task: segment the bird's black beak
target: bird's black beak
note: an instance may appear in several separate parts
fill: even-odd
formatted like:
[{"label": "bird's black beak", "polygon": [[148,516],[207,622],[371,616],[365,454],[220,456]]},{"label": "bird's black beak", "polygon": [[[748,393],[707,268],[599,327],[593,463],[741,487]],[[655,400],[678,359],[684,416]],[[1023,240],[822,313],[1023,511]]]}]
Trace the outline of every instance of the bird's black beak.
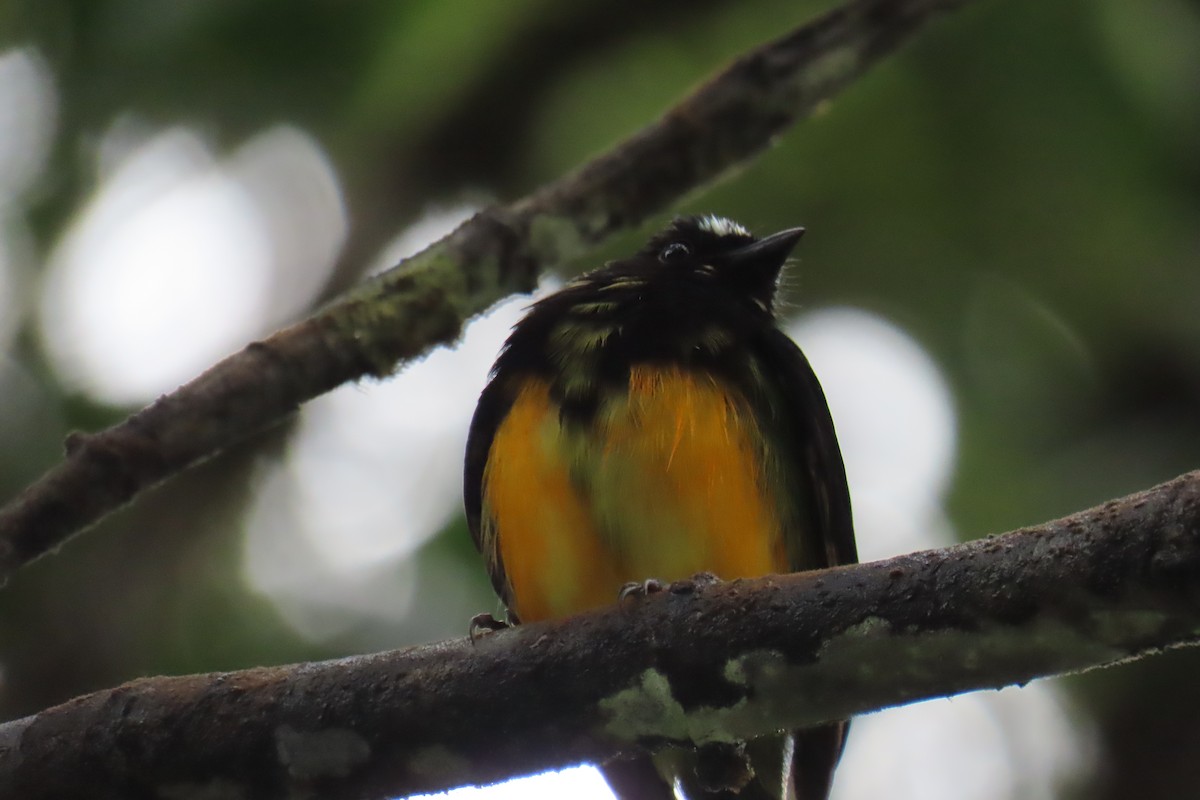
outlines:
[{"label": "bird's black beak", "polygon": [[761,270],[773,270],[777,273],[806,230],[802,227],[796,227],[770,235],[744,247],[723,254],[722,259],[728,263]]},{"label": "bird's black beak", "polygon": [[805,232],[804,228],[797,227],[781,231],[739,248],[722,254],[713,260],[713,264],[719,271],[727,285],[750,296],[763,310],[771,311],[780,273],[788,256]]}]

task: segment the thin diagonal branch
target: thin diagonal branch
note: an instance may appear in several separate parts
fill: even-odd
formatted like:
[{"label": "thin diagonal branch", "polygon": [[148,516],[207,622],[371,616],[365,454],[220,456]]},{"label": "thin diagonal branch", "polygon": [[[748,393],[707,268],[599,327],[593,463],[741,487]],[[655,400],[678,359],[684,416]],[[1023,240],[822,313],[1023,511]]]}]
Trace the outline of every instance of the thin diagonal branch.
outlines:
[{"label": "thin diagonal branch", "polygon": [[617,231],[636,225],[766,148],[773,138],[859,77],[871,66],[913,36],[928,19],[970,0],[857,0],[743,56],[692,93],[653,124],[576,171],[509,206],[481,213],[436,245],[356,289],[305,320],[248,347],[114,427],[93,435],[76,434],[68,439],[66,458],[0,511],[0,580],[166,478],[285,418],[302,403],[350,380],[390,374],[398,365],[458,338],[465,321],[511,293],[531,291],[539,271],[586,251]]},{"label": "thin diagonal branch", "polygon": [[36,800],[105,800],[131,797],[380,798],[482,782],[631,752],[634,743],[729,741],[928,698],[1089,669],[1200,641],[1200,471],[1051,523],[954,547],[830,570],[700,587],[679,583],[663,594],[565,620],[534,624],[489,636],[473,647],[463,640],[338,661],[207,675],[139,680],[0,725],[0,796]]}]

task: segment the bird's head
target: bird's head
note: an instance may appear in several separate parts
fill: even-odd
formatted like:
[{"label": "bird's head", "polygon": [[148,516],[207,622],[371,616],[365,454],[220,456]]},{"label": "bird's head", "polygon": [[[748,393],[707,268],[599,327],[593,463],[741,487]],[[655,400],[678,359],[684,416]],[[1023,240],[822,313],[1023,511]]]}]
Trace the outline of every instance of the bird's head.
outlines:
[{"label": "bird's head", "polygon": [[711,281],[734,293],[744,295],[766,312],[771,311],[781,270],[795,245],[804,233],[804,228],[792,228],[761,238],[756,238],[746,228],[731,220],[718,216],[709,215],[677,219],[651,239],[638,255],[639,259],[656,261],[658,270],[685,274]]}]

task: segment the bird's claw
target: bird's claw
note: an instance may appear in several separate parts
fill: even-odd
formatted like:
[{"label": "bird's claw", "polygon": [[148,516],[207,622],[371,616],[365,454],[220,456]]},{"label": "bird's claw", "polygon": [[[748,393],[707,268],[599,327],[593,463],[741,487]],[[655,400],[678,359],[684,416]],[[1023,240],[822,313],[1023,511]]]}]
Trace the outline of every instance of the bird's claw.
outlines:
[{"label": "bird's claw", "polygon": [[661,580],[654,578],[650,578],[643,581],[636,581],[627,583],[622,586],[619,592],[618,597],[619,601],[624,601],[631,598],[642,598],[652,594],[661,593],[664,589],[664,585]]},{"label": "bird's claw", "polygon": [[480,638],[491,633],[511,627],[510,623],[496,619],[491,613],[480,613],[470,619],[468,635],[472,645]]}]

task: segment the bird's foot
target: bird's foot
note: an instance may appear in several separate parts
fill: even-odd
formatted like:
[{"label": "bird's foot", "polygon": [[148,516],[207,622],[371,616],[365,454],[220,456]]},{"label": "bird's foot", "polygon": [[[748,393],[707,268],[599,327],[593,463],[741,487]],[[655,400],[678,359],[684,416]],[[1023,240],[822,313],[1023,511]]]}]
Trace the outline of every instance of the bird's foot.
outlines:
[{"label": "bird's foot", "polygon": [[482,637],[497,631],[512,627],[509,622],[496,619],[491,613],[480,613],[471,618],[469,625],[468,635],[472,644]]},{"label": "bird's foot", "polygon": [[699,572],[688,578],[666,584],[662,580],[655,578],[650,578],[640,582],[636,581],[627,583],[621,587],[618,597],[619,601],[624,601],[631,598],[641,598],[668,590],[673,594],[689,594],[699,589],[723,582],[718,576],[711,572]]},{"label": "bird's foot", "polygon": [[627,583],[622,586],[618,595],[618,601],[624,601],[633,598],[642,598],[654,594],[662,592],[665,588],[663,582],[656,578],[650,578],[640,582],[636,581]]}]

